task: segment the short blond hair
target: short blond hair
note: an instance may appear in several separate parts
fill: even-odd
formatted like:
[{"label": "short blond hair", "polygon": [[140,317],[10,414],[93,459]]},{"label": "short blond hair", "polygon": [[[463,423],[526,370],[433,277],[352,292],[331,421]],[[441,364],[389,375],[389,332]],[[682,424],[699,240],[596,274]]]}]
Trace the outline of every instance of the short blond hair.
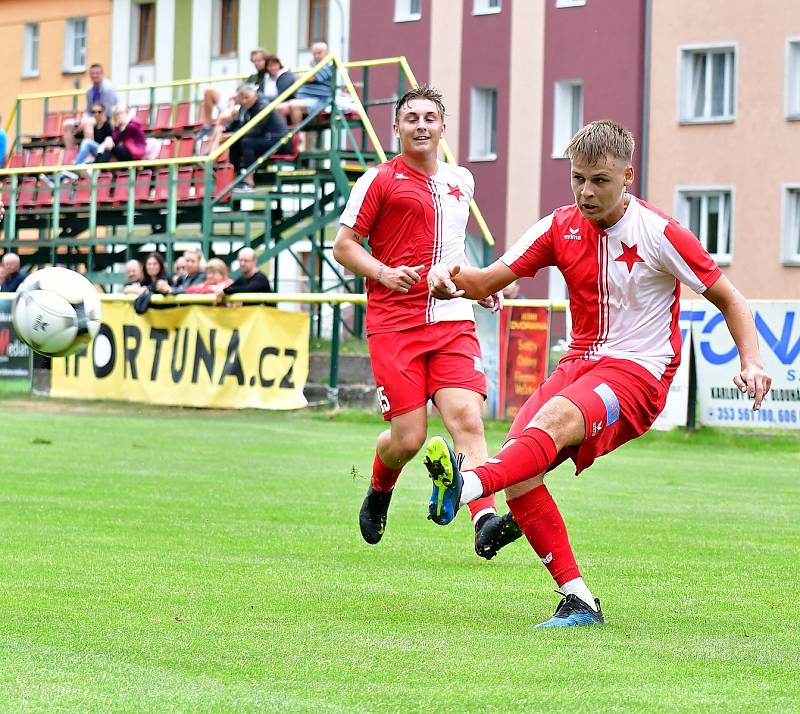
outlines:
[{"label": "short blond hair", "polygon": [[207,262],[205,271],[206,273],[210,272],[219,274],[227,278],[228,273],[228,269],[226,264],[221,259],[217,258],[212,258]]},{"label": "short blond hair", "polygon": [[609,120],[598,120],[587,124],[576,133],[565,150],[564,155],[572,161],[579,156],[586,159],[591,166],[609,155],[632,164],[635,141],[631,132],[619,123]]}]

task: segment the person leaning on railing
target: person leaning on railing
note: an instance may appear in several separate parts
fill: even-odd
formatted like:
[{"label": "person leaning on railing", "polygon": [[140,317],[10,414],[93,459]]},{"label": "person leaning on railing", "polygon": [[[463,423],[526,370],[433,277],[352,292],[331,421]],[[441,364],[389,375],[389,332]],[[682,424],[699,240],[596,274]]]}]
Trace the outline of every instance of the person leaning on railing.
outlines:
[{"label": "person leaning on railing", "polygon": [[165,279],[161,279],[156,282],[155,291],[162,294],[184,294],[189,287],[204,282],[206,277],[203,268],[205,261],[202,252],[196,248],[192,248],[185,251],[183,257],[185,262],[186,272],[173,286]]}]

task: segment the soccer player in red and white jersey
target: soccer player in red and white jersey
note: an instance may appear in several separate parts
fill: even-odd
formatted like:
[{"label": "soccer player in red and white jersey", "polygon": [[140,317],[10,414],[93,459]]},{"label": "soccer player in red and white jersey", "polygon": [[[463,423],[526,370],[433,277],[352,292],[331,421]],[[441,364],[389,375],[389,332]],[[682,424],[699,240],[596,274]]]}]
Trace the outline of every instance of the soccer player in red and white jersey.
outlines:
[{"label": "soccer player in red and white jersey", "polygon": [[556,265],[564,275],[569,291],[573,326],[569,351],[551,376],[532,395],[515,418],[502,451],[477,468],[460,472],[452,451],[440,436],[432,438],[427,447],[425,463],[434,482],[434,497],[443,505],[433,520],[446,525],[461,505],[504,489],[512,512],[530,543],[555,580],[563,597],[553,617],[539,626],[591,625],[604,622],[600,606],[581,577],[561,515],[543,480],[547,471],[571,457],[579,474],[597,458],[646,432],[665,405],[668,389],[679,362],[681,338],[678,325],[680,281],[702,294],[720,310],[740,353],[740,369],[732,381],[752,398],[757,411],[772,382],[760,359],[754,322],[746,301],[723,274],[696,237],[676,221],[626,191],[633,181],[633,137],[627,129],[611,121],[596,121],[579,130],[565,151],[571,162],[571,181],[576,203],[558,209],[534,225],[496,262],[485,269],[435,266],[427,274],[432,296],[481,298],[524,276],[532,276],[542,267]]},{"label": "soccer player in red and white jersey", "polygon": [[[457,265],[465,262],[465,233],[474,186],[473,177],[467,169],[438,161],[438,145],[445,128],[442,95],[430,87],[416,87],[397,100],[394,129],[402,154],[368,171],[354,185],[332,250],[337,261],[354,273],[366,276],[368,301],[366,319],[368,343],[381,411],[391,426],[378,437],[370,485],[359,515],[362,537],[373,545],[382,539],[392,492],[402,469],[424,445],[427,433],[427,402],[432,399],[440,411],[446,428],[468,464],[478,465],[488,458],[481,415],[486,385],[471,303],[465,299],[439,300],[429,296],[425,280],[431,264]],[[496,514],[493,495],[470,503],[476,530],[475,549],[480,556],[491,559],[502,546],[522,535],[509,513],[502,517]],[[482,302],[485,307],[500,308],[499,293]],[[367,236],[370,252],[362,245]]]}]

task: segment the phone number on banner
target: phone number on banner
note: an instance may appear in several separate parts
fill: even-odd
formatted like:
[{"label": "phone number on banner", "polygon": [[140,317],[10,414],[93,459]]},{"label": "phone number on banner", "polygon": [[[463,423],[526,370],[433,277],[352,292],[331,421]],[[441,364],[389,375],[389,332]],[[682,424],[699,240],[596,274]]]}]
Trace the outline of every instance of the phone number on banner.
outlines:
[{"label": "phone number on banner", "polygon": [[774,426],[797,424],[800,420],[800,410],[789,408],[772,408],[762,407],[758,412],[746,407],[716,407],[708,416],[719,422],[762,423]]}]

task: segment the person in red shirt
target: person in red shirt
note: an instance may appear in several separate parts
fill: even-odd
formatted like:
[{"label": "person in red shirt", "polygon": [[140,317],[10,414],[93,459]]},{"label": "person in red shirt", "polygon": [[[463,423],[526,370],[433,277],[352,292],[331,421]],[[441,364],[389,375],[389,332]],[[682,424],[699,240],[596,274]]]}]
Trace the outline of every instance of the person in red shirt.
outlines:
[{"label": "person in red shirt", "polygon": [[[367,337],[380,408],[390,427],[378,437],[371,481],[358,518],[363,539],[372,545],[382,540],[391,496],[401,470],[423,446],[427,432],[427,402],[431,398],[441,413],[444,424],[468,464],[480,464],[488,457],[480,412],[487,390],[479,344],[475,332],[473,308],[467,300],[437,300],[428,294],[425,280],[429,267],[436,262],[452,265],[465,263],[465,231],[475,184],[469,170],[437,160],[438,143],[445,129],[442,96],[436,90],[423,86],[410,90],[396,103],[394,128],[402,153],[393,159],[368,170],[355,184],[342,217],[333,249],[334,258],[353,273],[367,277]],[[493,496],[469,504],[476,530],[475,548],[478,555],[490,559],[502,547],[522,534],[509,515],[497,516]],[[482,304],[494,310],[500,307],[500,294],[488,297]],[[366,237],[371,252],[362,245]]]},{"label": "person in red shirt", "polygon": [[561,514],[543,482],[545,473],[568,458],[574,459],[577,474],[598,458],[646,432],[662,410],[680,357],[681,336],[678,328],[680,281],[702,294],[720,310],[739,351],[741,366],[732,381],[753,400],[753,410],[758,410],[772,383],[760,358],[754,321],[745,299],[727,279],[691,231],[646,202],[626,193],[633,180],[633,137],[627,129],[612,121],[595,121],[582,128],[567,147],[575,202],[540,220],[494,264],[482,269],[444,265],[431,267],[427,279],[431,296],[442,299],[481,298],[546,266],[558,266],[568,285],[573,325],[570,348],[552,375],[536,390],[516,416],[502,451],[477,468],[461,470],[451,447],[440,437],[432,437],[426,448],[425,464],[434,483],[429,512],[433,520],[443,526],[452,520],[460,506],[504,489],[514,518],[556,582],[563,597],[553,617],[539,625],[546,627],[603,624],[600,602],[592,596],[579,571]]}]

